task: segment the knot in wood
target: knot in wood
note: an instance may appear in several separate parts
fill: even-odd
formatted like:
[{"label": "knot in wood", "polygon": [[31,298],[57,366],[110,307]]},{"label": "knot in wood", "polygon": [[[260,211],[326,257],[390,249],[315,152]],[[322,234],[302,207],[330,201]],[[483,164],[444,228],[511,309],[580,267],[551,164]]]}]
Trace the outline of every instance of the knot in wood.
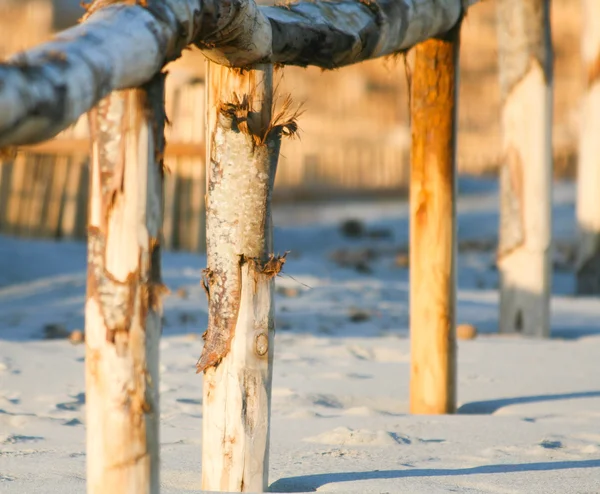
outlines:
[{"label": "knot in wood", "polygon": [[255,349],[257,354],[262,357],[266,355],[268,351],[269,342],[268,341],[268,336],[264,333],[260,333],[256,336],[255,343]]}]

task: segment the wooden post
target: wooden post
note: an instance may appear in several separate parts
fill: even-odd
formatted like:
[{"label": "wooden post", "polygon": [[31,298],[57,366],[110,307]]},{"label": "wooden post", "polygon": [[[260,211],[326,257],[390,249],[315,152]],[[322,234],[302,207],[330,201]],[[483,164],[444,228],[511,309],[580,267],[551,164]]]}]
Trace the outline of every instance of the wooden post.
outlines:
[{"label": "wooden post", "polygon": [[585,74],[586,90],[582,100],[579,141],[577,216],[579,231],[577,270],[577,293],[582,294],[600,294],[600,288],[600,2],[596,0],[582,0],[583,20],[581,45]]},{"label": "wooden post", "polygon": [[410,195],[410,303],[411,363],[410,402],[410,413],[427,414],[454,413],[456,405],[455,274],[456,240],[456,189],[455,178],[456,150],[457,88],[460,22],[444,37],[427,41],[416,46],[412,90],[411,126],[412,132]]},{"label": "wooden post", "polygon": [[198,372],[204,371],[203,406],[202,485],[203,490],[235,492],[262,492],[267,489],[270,409],[274,333],[273,282],[285,259],[272,256],[271,197],[280,145],[281,134],[295,131],[293,121],[285,122],[281,115],[273,116],[272,105],[273,76],[271,65],[260,65],[249,71],[240,71],[209,63],[207,91],[207,265],[204,282],[209,299],[209,320],[203,352],[198,363]]},{"label": "wooden post", "polygon": [[500,173],[500,218],[498,260],[500,279],[500,313],[499,330],[503,333],[520,333],[530,336],[549,337],[551,271],[552,173],[553,166],[552,149],[552,51],[549,14],[551,3],[547,0],[498,0],[498,38],[500,81],[502,100],[503,160]]},{"label": "wooden post", "polygon": [[87,424],[87,494],[157,494],[159,490],[159,339],[161,331],[161,293],[159,237],[161,226],[163,127],[164,120],[163,97],[163,76],[159,75],[142,88],[115,93],[103,100],[90,114],[90,130],[93,141],[91,166],[88,244],[88,290],[86,308],[86,402]]}]

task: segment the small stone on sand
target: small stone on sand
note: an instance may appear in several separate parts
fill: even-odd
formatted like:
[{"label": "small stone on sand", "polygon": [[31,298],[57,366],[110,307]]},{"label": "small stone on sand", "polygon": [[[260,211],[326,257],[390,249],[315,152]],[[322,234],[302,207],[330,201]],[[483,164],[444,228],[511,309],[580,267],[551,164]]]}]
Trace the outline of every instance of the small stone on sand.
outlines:
[{"label": "small stone on sand", "polygon": [[476,338],[477,334],[477,330],[476,327],[470,324],[461,324],[457,326],[456,334],[458,339],[465,340],[470,340]]}]

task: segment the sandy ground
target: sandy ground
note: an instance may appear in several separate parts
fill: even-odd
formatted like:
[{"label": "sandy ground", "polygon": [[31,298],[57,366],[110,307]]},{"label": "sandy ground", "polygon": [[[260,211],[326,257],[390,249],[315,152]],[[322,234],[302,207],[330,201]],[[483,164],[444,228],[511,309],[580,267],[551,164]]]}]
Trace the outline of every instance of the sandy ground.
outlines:
[{"label": "sandy ground", "polygon": [[[600,304],[596,298],[572,298],[573,278],[568,263],[557,254],[551,340],[541,341],[497,335],[497,297],[493,247],[497,222],[497,199],[495,182],[461,180],[460,225],[461,252],[459,262],[458,320],[475,324],[481,332],[477,340],[459,341],[458,414],[451,416],[408,416],[409,341],[408,336],[408,273],[401,256],[408,237],[407,205],[396,201],[279,208],[274,218],[278,225],[275,245],[279,251],[292,250],[283,276],[278,279],[276,357],[274,374],[270,481],[272,492],[441,493],[600,493]],[[85,244],[29,241],[0,237],[0,493],[82,493],[85,488],[85,411],[83,346],[48,337],[82,327],[85,284]],[[163,494],[199,492],[202,407],[201,378],[193,372],[206,322],[206,302],[198,282],[205,260],[201,255],[165,254],[163,277],[174,293],[166,299],[164,336],[161,345],[161,441]],[[558,183],[555,195],[555,235],[564,242],[574,239],[573,186]],[[362,220],[368,234],[358,239],[345,238],[338,225],[348,217]]]}]

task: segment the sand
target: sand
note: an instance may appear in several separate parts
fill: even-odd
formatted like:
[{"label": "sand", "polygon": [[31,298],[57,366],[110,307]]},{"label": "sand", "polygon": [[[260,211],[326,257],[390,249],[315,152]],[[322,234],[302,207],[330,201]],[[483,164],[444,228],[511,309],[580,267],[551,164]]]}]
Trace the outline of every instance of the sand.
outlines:
[{"label": "sand", "polygon": [[[553,299],[552,338],[544,341],[497,335],[498,293],[493,249],[497,222],[497,193],[494,181],[461,180],[459,232],[461,247],[459,262],[458,322],[476,325],[478,337],[458,343],[458,414],[450,416],[412,416],[408,414],[409,345],[408,333],[408,269],[397,258],[408,238],[407,204],[393,201],[278,207],[275,218],[277,251],[291,250],[284,275],[277,280],[277,332],[273,395],[270,480],[272,492],[417,493],[600,493],[600,303],[596,298],[572,297],[573,275],[568,262],[558,257]],[[84,348],[64,338],[71,330],[82,329],[85,294],[85,244],[32,241],[4,237],[0,237],[0,493],[80,493],[85,491],[85,421]],[[201,255],[167,253],[164,257],[164,279],[173,292],[165,301],[165,324],[161,347],[161,415],[162,493],[199,492],[201,463],[202,381],[193,369],[202,347],[200,336],[206,325],[206,301],[198,282],[205,260]],[[574,243],[573,185],[557,184],[555,194],[555,235],[563,245]],[[340,221],[357,218],[374,237],[346,238],[340,232]]]}]

